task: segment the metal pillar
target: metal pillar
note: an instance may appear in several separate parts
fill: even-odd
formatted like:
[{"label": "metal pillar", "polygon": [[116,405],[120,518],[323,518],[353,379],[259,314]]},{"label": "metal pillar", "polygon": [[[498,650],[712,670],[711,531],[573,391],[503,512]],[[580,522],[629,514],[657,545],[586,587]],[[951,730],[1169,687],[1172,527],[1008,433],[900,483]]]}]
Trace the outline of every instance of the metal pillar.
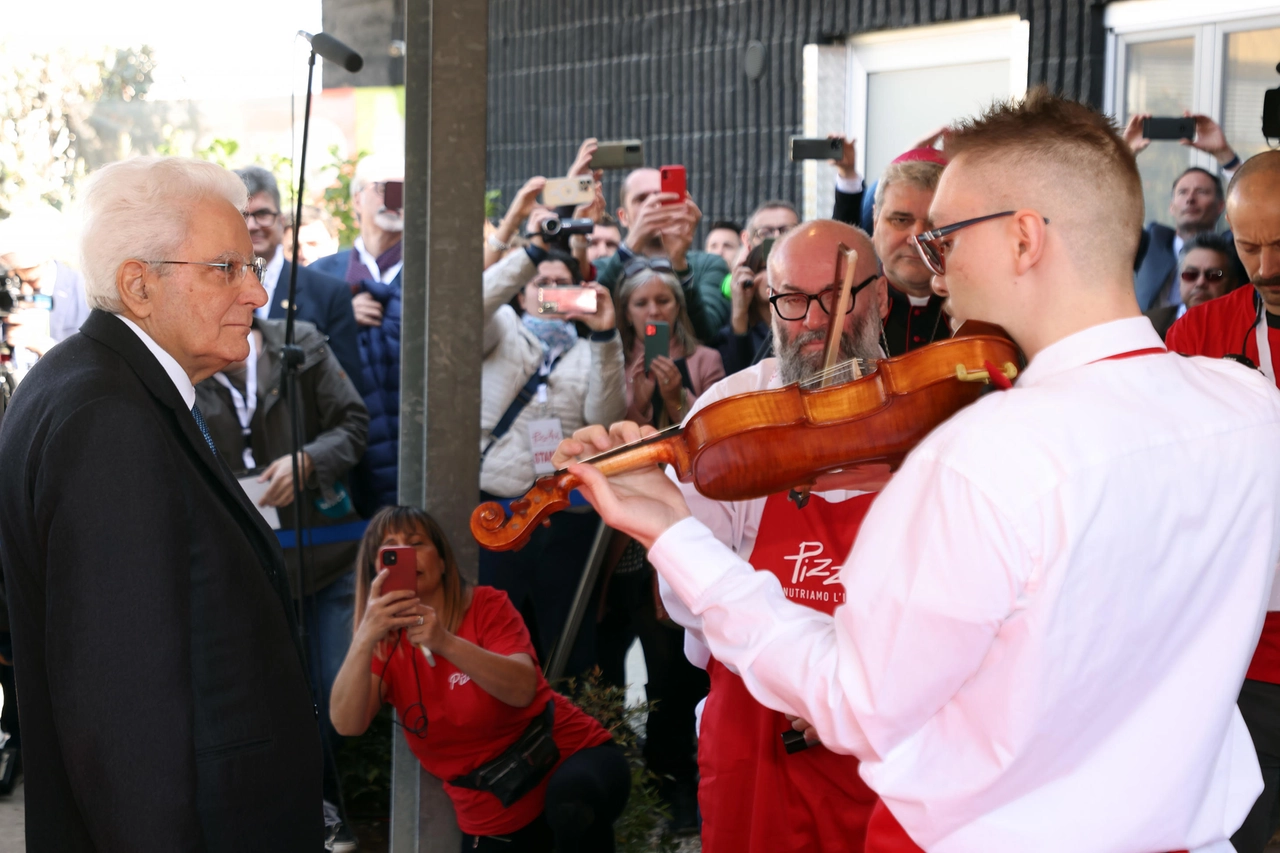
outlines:
[{"label": "metal pillar", "polygon": [[[406,0],[406,166],[399,470],[400,502],[425,507],[442,524],[453,545],[463,574],[476,581],[478,547],[468,530],[469,515],[478,498],[480,381],[482,342],[482,231],[486,149],[487,3],[462,0]],[[390,850],[394,853],[457,852],[460,843],[453,811],[439,781],[424,772],[398,729],[394,735]]]}]

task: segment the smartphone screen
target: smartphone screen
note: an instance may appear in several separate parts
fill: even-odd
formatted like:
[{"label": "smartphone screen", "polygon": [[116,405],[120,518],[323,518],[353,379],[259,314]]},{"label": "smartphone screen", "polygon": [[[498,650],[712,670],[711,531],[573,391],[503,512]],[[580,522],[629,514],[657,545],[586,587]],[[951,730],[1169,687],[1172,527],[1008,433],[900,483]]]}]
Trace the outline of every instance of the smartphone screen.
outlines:
[{"label": "smartphone screen", "polygon": [[676,204],[683,200],[687,192],[687,179],[685,167],[681,165],[668,165],[660,167],[661,193],[673,193],[678,196],[678,200],[666,202],[668,204]]},{"label": "smartphone screen", "polygon": [[387,181],[385,185],[384,198],[384,206],[389,210],[399,210],[403,208],[403,181]]},{"label": "smartphone screen", "polygon": [[598,306],[598,294],[593,288],[577,286],[538,287],[538,314],[563,314],[567,313],[590,314],[596,313]]},{"label": "smartphone screen", "polygon": [[378,551],[378,567],[387,569],[390,573],[383,584],[382,590],[384,594],[391,591],[404,590],[416,592],[417,588],[416,574],[416,555],[414,549],[408,546],[385,546]]},{"label": "smartphone screen", "polygon": [[645,341],[644,367],[647,372],[656,356],[669,356],[670,327],[668,323],[661,321],[652,321],[645,324]]}]

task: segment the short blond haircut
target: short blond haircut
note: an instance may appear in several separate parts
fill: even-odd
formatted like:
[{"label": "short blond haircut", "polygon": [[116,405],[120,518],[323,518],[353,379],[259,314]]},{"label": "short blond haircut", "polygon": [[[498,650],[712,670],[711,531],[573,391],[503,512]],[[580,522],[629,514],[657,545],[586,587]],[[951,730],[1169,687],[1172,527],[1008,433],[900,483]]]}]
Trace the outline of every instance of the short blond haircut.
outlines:
[{"label": "short blond haircut", "polygon": [[1142,230],[1144,215],[1142,185],[1133,154],[1110,118],[1084,104],[1054,96],[1042,85],[1028,91],[1024,99],[995,103],[980,117],[961,121],[944,135],[945,152],[952,162],[963,157],[965,168],[988,169],[996,174],[985,184],[998,200],[993,211],[1032,207],[1051,220],[1049,227],[1059,234],[1082,270],[1114,276],[1132,268]]},{"label": "short blond haircut", "polygon": [[932,192],[936,191],[944,166],[939,163],[922,160],[892,163],[886,168],[876,186],[874,196],[874,201],[877,212],[882,208],[884,196],[888,187],[896,183],[907,184],[923,191]]}]

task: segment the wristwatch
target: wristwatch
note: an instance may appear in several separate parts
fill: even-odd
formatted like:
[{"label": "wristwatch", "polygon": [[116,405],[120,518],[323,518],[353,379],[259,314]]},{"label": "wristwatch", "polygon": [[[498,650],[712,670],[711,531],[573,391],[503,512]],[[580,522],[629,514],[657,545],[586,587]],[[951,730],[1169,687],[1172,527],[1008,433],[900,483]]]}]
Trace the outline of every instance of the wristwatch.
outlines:
[{"label": "wristwatch", "polygon": [[504,242],[498,239],[496,232],[491,232],[486,239],[487,246],[496,252],[501,253],[507,251],[510,247],[509,243]]}]

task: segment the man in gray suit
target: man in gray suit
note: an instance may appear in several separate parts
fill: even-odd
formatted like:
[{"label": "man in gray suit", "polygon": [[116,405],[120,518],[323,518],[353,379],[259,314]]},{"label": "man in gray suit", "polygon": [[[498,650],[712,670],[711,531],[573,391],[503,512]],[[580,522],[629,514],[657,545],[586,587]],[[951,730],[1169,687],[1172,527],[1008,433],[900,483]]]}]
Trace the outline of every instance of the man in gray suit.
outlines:
[{"label": "man in gray suit", "polygon": [[[1173,184],[1169,211],[1176,227],[1172,228],[1153,221],[1144,229],[1138,263],[1135,269],[1135,290],[1141,310],[1182,304],[1177,279],[1178,258],[1185,242],[1201,232],[1216,232],[1225,204],[1222,178],[1201,167],[1191,167],[1182,172]],[[1196,130],[1194,139],[1180,141],[1182,145],[1212,154],[1228,181],[1241,161],[1228,143],[1220,126],[1209,116],[1187,113],[1187,117],[1195,119]],[[1152,118],[1146,114],[1135,114],[1130,118],[1123,137],[1137,156],[1153,141],[1142,135],[1142,120]]]}]

